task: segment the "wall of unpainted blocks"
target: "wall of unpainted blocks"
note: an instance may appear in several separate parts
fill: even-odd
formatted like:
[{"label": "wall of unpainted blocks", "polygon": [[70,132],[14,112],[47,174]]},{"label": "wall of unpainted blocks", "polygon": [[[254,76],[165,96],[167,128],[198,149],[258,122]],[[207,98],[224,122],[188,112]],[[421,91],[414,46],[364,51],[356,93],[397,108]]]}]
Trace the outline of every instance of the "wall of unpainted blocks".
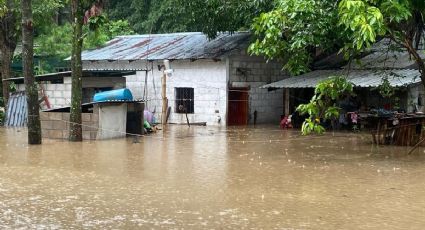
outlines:
[{"label": "wall of unpainted blocks", "polygon": [[[63,84],[55,84],[43,82],[42,86],[45,91],[45,95],[47,95],[51,108],[60,108],[68,106],[71,104],[71,87],[72,89],[71,77],[64,77]],[[95,77],[91,78],[83,78],[83,88],[92,88],[113,87],[114,89],[123,88],[125,87],[125,78],[119,77]],[[25,91],[25,84],[17,84],[17,91]],[[41,105],[41,109],[48,109],[44,102]]]},{"label": "wall of unpainted blocks", "polygon": [[[70,113],[60,112],[40,112],[41,123],[42,133],[43,138],[56,139],[68,139],[69,135],[69,119]],[[99,117],[98,113],[82,113],[83,133],[83,140],[96,140],[97,134],[99,123]]]},{"label": "wall of unpainted blocks", "polygon": [[283,63],[272,61],[268,62],[263,58],[248,55],[245,50],[241,50],[240,52],[231,56],[229,60],[230,84],[235,87],[249,87],[249,114],[250,116],[249,123],[253,123],[254,111],[257,111],[257,123],[263,123],[278,124],[284,109],[283,95],[284,93],[282,89],[278,90],[270,91],[266,89],[261,89],[260,86],[281,80],[290,76],[284,71],[282,71]]}]

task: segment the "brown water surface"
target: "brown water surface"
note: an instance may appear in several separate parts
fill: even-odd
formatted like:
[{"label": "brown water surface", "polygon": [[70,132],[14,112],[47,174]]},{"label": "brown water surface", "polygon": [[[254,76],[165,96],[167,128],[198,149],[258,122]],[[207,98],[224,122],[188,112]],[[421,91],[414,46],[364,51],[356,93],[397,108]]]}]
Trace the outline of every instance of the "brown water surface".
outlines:
[{"label": "brown water surface", "polygon": [[133,138],[117,140],[76,143],[47,140],[40,146],[26,146],[26,130],[10,129],[0,129],[0,229],[28,228],[47,229],[93,228],[100,229],[273,229],[423,229],[425,225],[425,155],[422,149],[407,157],[408,148],[392,147],[372,147],[369,135],[344,133],[330,134],[320,137],[299,137],[297,132],[279,130],[273,127],[220,129],[208,127],[171,126],[164,135],[160,133],[137,140]]}]

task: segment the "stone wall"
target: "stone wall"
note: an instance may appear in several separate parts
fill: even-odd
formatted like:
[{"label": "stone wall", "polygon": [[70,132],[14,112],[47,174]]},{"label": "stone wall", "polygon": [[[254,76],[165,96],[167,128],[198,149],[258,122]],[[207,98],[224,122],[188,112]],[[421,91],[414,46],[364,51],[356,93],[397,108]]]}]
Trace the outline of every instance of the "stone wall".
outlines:
[{"label": "stone wall", "polygon": [[[62,112],[40,112],[41,123],[42,133],[43,138],[54,139],[69,139],[69,119],[70,113]],[[99,121],[99,117],[98,113],[82,113],[83,129],[83,140],[95,140],[97,137],[98,127]]]}]

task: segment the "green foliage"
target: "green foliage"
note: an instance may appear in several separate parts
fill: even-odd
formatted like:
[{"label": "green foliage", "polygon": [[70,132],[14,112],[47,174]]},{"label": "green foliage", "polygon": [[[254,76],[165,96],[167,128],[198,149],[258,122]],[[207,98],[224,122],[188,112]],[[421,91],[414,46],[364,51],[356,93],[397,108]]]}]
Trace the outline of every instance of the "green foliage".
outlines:
[{"label": "green foliage", "polygon": [[[394,33],[391,28],[394,25],[399,24],[407,20],[411,17],[411,11],[409,2],[405,0],[385,0],[379,1],[357,0],[341,0],[338,7],[339,15],[339,24],[343,26],[346,32],[350,34],[349,39],[350,42],[347,42],[343,49],[347,55],[362,51],[370,47],[375,42],[377,37],[386,35],[388,33]],[[399,32],[396,36],[400,36]]]},{"label": "green foliage", "polygon": [[388,79],[388,77],[383,77],[382,80],[381,85],[377,87],[378,90],[381,95],[385,98],[390,98],[395,95],[396,88],[391,85]]},{"label": "green foliage", "polygon": [[122,19],[127,19],[137,33],[164,33],[177,32],[198,31],[203,32],[210,37],[216,36],[217,32],[224,31],[236,31],[249,28],[253,18],[261,12],[265,10],[269,10],[272,5],[273,0],[248,0],[244,1],[238,0],[229,0],[225,1],[219,0],[145,0],[109,0],[108,13],[113,20]]},{"label": "green foliage", "polygon": [[60,58],[64,58],[70,55],[71,51],[72,37],[72,28],[70,24],[66,24],[62,26],[52,25],[49,33],[40,35],[34,40],[38,47],[35,47],[35,53],[42,55],[46,55],[57,56]]},{"label": "green foliage", "polygon": [[[64,25],[60,26],[55,25],[51,27],[50,33],[43,34],[36,38],[36,42],[38,46],[35,51],[39,54],[54,56],[57,56],[61,58],[65,58],[70,56],[72,47],[72,27],[69,23]],[[127,21],[120,20],[116,21],[107,21],[101,25],[96,27],[97,26],[92,25],[92,28],[96,29],[94,32],[89,29],[91,23],[97,23],[89,21],[89,25],[84,27],[84,32],[87,36],[84,42],[84,48],[87,49],[97,47],[102,45],[116,36],[121,35],[129,35],[134,34],[134,32]],[[102,20],[107,20],[105,19],[100,19],[96,17],[95,21]]]},{"label": "green foliage", "polygon": [[[107,21],[105,17],[105,21],[100,24],[103,24],[91,33],[87,27],[83,28],[87,36],[84,42],[84,48],[88,49],[97,47],[103,45],[108,41],[117,36],[124,35],[130,35],[134,34],[134,32],[127,21],[120,20],[116,21]],[[91,27],[94,28],[96,27]]]},{"label": "green foliage", "polygon": [[341,99],[345,97],[353,95],[353,84],[349,82],[343,77],[336,76],[323,81],[318,84],[315,89],[315,94],[312,98],[309,103],[299,105],[297,109],[298,112],[303,115],[308,113],[309,117],[304,122],[301,130],[303,135],[308,135],[312,133],[322,134],[326,129],[321,125],[321,122],[329,120],[334,120],[338,118],[340,109],[336,103]]},{"label": "green foliage", "polygon": [[311,62],[317,48],[334,50],[334,46],[338,46],[339,41],[344,35],[338,25],[338,15],[336,9],[336,1],[324,0],[276,0],[274,9],[268,12],[262,13],[259,17],[255,18],[252,25],[252,29],[257,38],[250,47],[249,50],[252,54],[259,55],[263,55],[269,59],[287,60],[284,68],[294,75],[297,75],[308,71]]}]

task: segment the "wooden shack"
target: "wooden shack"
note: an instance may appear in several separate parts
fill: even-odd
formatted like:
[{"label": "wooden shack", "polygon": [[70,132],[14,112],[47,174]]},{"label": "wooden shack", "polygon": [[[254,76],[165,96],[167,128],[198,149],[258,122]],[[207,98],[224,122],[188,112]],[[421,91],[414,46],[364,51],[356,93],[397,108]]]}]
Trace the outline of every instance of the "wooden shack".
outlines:
[{"label": "wooden shack", "polygon": [[419,114],[399,114],[392,117],[375,117],[371,116],[366,118],[367,122],[369,123],[369,127],[371,131],[373,142],[374,144],[385,145],[413,146],[419,143],[425,136],[425,115]]}]

